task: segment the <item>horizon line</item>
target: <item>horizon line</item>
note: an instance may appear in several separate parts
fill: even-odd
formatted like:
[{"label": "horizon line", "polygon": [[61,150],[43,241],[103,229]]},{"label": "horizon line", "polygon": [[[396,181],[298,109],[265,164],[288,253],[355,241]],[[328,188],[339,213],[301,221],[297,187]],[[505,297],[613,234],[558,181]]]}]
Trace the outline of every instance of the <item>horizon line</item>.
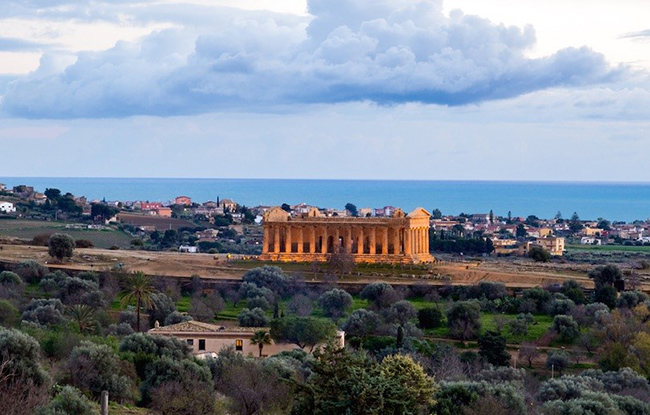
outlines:
[{"label": "horizon line", "polygon": [[353,182],[383,182],[387,181],[394,182],[447,182],[466,183],[473,182],[496,183],[511,183],[524,184],[528,183],[543,184],[627,184],[650,185],[650,181],[631,181],[609,180],[542,180],[538,179],[524,180],[502,179],[404,179],[374,178],[370,179],[364,178],[359,179],[353,178],[295,178],[273,177],[269,178],[253,177],[189,177],[137,176],[0,176],[0,179],[103,179],[119,180],[130,179],[155,180],[239,180],[243,181],[252,180],[275,181],[330,181]]}]

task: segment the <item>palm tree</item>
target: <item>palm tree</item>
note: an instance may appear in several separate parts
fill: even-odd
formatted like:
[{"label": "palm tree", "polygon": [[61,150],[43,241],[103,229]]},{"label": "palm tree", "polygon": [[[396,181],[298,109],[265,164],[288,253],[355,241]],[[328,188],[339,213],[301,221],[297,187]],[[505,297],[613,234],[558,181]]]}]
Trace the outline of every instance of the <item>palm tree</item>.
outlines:
[{"label": "palm tree", "polygon": [[254,345],[257,344],[259,348],[259,357],[262,357],[262,353],[264,345],[271,345],[272,343],[271,337],[268,331],[260,330],[255,332],[253,336],[250,340],[250,344]]},{"label": "palm tree", "polygon": [[135,300],[136,304],[136,308],[137,320],[136,324],[137,332],[140,332],[140,314],[142,306],[149,308],[155,308],[155,304],[153,302],[151,296],[156,292],[151,282],[151,278],[147,276],[141,271],[136,271],[135,273],[129,274],[123,282],[123,288],[121,302],[123,307],[131,303]]},{"label": "palm tree", "polygon": [[80,333],[91,329],[95,325],[96,321],[94,314],[94,309],[86,305],[77,304],[69,307],[68,310],[68,314],[78,325]]}]

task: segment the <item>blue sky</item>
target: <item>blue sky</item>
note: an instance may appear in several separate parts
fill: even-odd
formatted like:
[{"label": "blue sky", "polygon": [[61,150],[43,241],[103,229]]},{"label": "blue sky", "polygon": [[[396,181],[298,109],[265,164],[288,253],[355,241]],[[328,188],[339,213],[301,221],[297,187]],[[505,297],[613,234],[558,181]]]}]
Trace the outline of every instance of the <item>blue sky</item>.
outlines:
[{"label": "blue sky", "polygon": [[642,17],[650,15],[650,5],[640,1],[608,1],[551,0],[542,4],[533,1],[423,0],[285,0],[101,1],[35,0],[29,2],[8,0],[0,12],[0,147],[3,153],[0,176],[238,177],[323,178],[648,181],[647,156],[650,152],[650,25]]}]

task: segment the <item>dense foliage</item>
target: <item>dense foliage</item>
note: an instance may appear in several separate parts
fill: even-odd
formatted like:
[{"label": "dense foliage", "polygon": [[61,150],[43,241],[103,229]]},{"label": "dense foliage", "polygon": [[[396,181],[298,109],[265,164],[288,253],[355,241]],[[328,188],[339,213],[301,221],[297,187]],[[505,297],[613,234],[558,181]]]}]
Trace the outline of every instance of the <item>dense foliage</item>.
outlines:
[{"label": "dense foliage", "polygon": [[[164,414],[341,414],[448,414],[623,415],[650,414],[650,301],[645,293],[624,288],[626,275],[611,267],[598,267],[591,274],[598,287],[592,294],[574,281],[512,293],[503,284],[484,281],[470,287],[413,285],[406,287],[376,282],[354,289],[332,281],[326,286],[313,286],[272,266],[250,270],[240,285],[216,284],[195,275],[182,284],[139,274],[52,272],[33,262],[24,262],[0,273],[0,385],[0,400],[21,405],[4,404],[9,415],[35,414],[96,413],[98,396],[107,389],[113,402],[146,407]],[[217,359],[197,360],[184,340],[140,332],[156,324],[165,325],[193,319],[212,323],[226,316],[243,326],[258,327],[250,341],[256,351],[247,357],[232,347],[219,351]],[[267,357],[274,341],[295,344],[295,350]],[[339,348],[335,337],[339,329],[345,332],[346,348]]]}]

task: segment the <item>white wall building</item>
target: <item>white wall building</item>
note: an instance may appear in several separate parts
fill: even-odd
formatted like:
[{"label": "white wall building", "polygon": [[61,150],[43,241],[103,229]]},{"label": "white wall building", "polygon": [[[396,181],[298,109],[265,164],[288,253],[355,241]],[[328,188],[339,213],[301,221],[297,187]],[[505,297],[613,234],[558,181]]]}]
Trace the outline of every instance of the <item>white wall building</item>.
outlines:
[{"label": "white wall building", "polygon": [[586,235],[586,237],[582,237],[580,242],[581,244],[590,245],[600,245],[602,244],[602,240],[598,238],[591,236],[587,237]]},{"label": "white wall building", "polygon": [[184,253],[198,253],[199,251],[197,246],[195,246],[181,245],[179,248],[179,252]]},{"label": "white wall building", "polygon": [[16,209],[13,203],[5,201],[0,201],[0,212],[7,213],[11,213],[16,212]]}]

